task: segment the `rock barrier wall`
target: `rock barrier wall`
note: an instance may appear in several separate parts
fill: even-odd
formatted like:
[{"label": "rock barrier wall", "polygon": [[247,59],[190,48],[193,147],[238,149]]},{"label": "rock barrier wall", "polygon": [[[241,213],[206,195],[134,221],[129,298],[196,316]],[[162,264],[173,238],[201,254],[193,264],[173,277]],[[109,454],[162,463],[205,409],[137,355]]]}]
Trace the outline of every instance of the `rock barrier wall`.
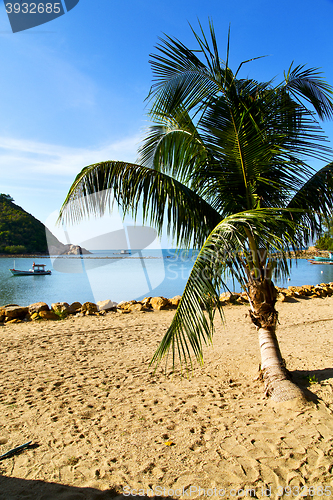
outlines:
[{"label": "rock barrier wall", "polygon": [[[73,316],[104,315],[110,311],[122,314],[127,314],[133,312],[143,312],[151,310],[169,310],[176,309],[181,299],[180,294],[170,299],[161,296],[157,297],[147,297],[140,301],[124,301],[117,304],[109,300],[101,301],[96,303],[88,302],[83,303],[77,302],[70,304],[66,302],[61,302],[53,303],[50,308],[45,302],[39,302],[23,307],[16,304],[9,304],[4,306],[0,306],[0,324],[5,324],[45,320],[58,320]],[[276,287],[278,291],[277,300],[283,302],[291,302],[303,298],[308,299],[329,297],[333,295],[333,282],[327,284],[323,283],[318,285],[290,286],[287,288]],[[248,304],[247,293],[233,293],[225,292],[220,295],[220,301],[221,305],[231,305]]]}]

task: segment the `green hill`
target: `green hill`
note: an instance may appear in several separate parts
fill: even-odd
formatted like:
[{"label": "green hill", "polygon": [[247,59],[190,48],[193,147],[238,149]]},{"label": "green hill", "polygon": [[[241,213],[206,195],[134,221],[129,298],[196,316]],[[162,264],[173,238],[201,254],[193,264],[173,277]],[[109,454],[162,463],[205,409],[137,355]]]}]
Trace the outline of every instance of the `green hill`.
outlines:
[{"label": "green hill", "polygon": [[41,222],[14,203],[10,195],[0,194],[0,254],[24,254],[41,253],[48,254],[48,249],[46,235],[46,230],[48,233],[48,240],[55,246],[62,245],[57,239]]}]

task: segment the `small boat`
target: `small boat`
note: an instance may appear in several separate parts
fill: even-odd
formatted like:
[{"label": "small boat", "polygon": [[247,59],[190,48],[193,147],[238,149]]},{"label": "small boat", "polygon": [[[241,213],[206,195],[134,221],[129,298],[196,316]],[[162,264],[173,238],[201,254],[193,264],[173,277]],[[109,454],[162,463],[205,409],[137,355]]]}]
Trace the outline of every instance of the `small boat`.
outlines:
[{"label": "small boat", "polygon": [[32,276],[41,275],[51,275],[51,271],[49,270],[45,270],[46,265],[44,264],[37,264],[33,263],[32,269],[31,269],[27,271],[18,270],[14,268],[10,269],[11,273],[15,276],[27,276],[34,275]]},{"label": "small boat", "polygon": [[329,257],[326,257],[316,256],[311,259],[307,259],[309,263],[314,264],[329,264],[333,265],[333,253],[329,252]]},{"label": "small boat", "polygon": [[317,261],[319,260],[308,259],[308,261],[310,264],[325,265],[333,265],[333,260],[326,260],[322,261],[324,260]]}]

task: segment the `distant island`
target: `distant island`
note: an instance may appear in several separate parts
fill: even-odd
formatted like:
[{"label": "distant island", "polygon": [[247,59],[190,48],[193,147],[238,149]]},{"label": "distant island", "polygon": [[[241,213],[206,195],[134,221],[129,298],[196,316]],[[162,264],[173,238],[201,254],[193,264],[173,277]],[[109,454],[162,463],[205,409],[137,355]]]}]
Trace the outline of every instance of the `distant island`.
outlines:
[{"label": "distant island", "polygon": [[92,253],[76,245],[68,244],[66,245],[60,242],[49,230],[45,225],[18,205],[15,204],[13,198],[7,194],[0,194],[0,254],[5,255],[30,255],[34,254],[47,255],[74,255],[87,254]]}]

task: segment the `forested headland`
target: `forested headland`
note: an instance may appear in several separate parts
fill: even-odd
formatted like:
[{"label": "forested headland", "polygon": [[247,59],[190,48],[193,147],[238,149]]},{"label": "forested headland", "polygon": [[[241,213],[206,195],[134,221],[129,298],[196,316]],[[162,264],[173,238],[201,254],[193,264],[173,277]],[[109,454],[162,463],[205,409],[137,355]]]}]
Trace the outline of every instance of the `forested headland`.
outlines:
[{"label": "forested headland", "polygon": [[[19,206],[15,204],[13,198],[7,194],[0,194],[0,254],[48,254],[48,248],[46,234],[47,229],[44,224]],[[58,240],[48,231],[48,238],[54,239],[54,245],[59,244]]]}]

